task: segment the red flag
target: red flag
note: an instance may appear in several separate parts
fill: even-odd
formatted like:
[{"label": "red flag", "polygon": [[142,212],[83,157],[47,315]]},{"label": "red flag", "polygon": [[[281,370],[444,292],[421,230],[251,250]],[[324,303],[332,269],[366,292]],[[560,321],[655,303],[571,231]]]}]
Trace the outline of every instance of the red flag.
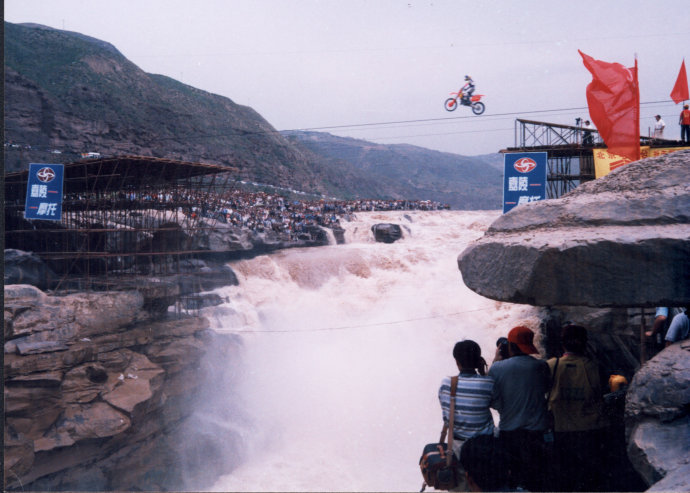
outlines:
[{"label": "red flag", "polygon": [[627,68],[617,63],[612,63],[596,60],[578,50],[583,59],[584,66],[592,73],[592,82],[588,84],[586,92],[590,116],[607,146],[609,151],[635,161],[640,159],[639,100],[639,89],[637,75],[637,59],[633,68]]},{"label": "red flag", "polygon": [[671,99],[677,104],[683,101],[690,99],[688,88],[688,83],[686,70],[684,60],[683,61],[676,82],[670,95]]}]

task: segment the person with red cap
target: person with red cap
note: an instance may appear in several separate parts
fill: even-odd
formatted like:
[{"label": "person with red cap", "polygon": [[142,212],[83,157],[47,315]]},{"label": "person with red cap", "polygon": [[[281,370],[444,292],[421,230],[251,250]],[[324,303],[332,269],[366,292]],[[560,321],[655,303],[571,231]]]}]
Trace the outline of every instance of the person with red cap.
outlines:
[{"label": "person with red cap", "polygon": [[548,426],[546,397],[550,384],[550,372],[546,362],[530,356],[539,352],[533,344],[534,332],[525,326],[516,326],[508,334],[508,359],[496,358],[489,371],[489,376],[495,380],[491,406],[499,412],[499,437],[509,456],[510,487],[521,487],[531,491],[544,491],[548,489],[546,467],[545,447],[546,431]]}]

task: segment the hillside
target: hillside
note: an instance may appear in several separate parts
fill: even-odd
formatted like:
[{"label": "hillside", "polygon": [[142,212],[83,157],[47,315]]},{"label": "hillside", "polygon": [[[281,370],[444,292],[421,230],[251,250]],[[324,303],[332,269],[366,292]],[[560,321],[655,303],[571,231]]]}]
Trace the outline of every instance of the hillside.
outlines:
[{"label": "hillside", "polygon": [[450,204],[454,208],[461,208],[470,210],[499,208],[501,203],[501,186],[502,174],[494,167],[479,159],[441,152],[405,144],[383,145],[357,139],[333,136],[327,133],[287,131],[283,134],[291,141],[301,144],[322,157],[333,167],[338,168],[350,166],[376,179],[379,191],[394,198],[428,199]]},{"label": "hillside", "polygon": [[[327,141],[335,138],[326,134],[319,138],[311,132],[307,140],[293,135],[286,139],[252,108],[236,104],[231,99],[197,89],[165,76],[146,73],[127,59],[111,44],[88,36],[32,24],[5,24],[5,172],[28,168],[28,162],[73,162],[84,152],[98,152],[103,155],[134,154],[234,166],[239,169],[238,179],[342,198],[398,198],[439,200],[458,208],[496,208],[500,202],[500,182],[492,169],[479,161],[409,146],[384,146],[358,141],[328,148],[314,144],[314,140]],[[348,148],[372,148],[365,153],[348,153]],[[338,148],[344,155],[333,154]]]}]

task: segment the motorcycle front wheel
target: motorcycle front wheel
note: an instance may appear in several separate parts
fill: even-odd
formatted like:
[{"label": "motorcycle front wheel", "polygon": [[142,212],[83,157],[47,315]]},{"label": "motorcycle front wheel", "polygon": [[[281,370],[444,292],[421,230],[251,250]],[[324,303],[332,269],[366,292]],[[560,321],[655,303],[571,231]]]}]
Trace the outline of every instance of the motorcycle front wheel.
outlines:
[{"label": "motorcycle front wheel", "polygon": [[472,103],[472,110],[475,115],[481,115],[485,110],[485,105],[481,102],[474,102],[476,103]]},{"label": "motorcycle front wheel", "polygon": [[457,98],[449,98],[445,101],[444,106],[447,111],[454,111],[458,106],[456,99]]}]

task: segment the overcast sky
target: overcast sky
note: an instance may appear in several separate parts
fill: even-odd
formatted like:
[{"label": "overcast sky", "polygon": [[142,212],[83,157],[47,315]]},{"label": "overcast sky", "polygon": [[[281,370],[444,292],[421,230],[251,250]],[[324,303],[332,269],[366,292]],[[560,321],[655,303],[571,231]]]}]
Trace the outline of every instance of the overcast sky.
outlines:
[{"label": "overcast sky", "polygon": [[[198,88],[231,98],[234,102],[254,108],[277,129],[315,129],[382,143],[406,143],[466,155],[485,154],[514,145],[515,118],[572,124],[577,116],[587,118],[585,90],[591,78],[576,50],[580,50],[597,59],[632,66],[638,54],[641,106],[641,132],[645,136],[657,112],[667,121],[667,138],[679,138],[678,114],[681,108],[669,100],[683,57],[690,65],[690,28],[688,22],[689,0],[560,1],[552,0],[415,1],[373,0],[140,0],[5,0],[5,20],[13,23],[32,22],[88,35],[112,43],[121,53],[146,72],[163,74]],[[478,94],[484,94],[487,112],[478,118],[465,106],[450,114],[443,109],[444,100],[461,86],[465,73],[474,77]]]}]

